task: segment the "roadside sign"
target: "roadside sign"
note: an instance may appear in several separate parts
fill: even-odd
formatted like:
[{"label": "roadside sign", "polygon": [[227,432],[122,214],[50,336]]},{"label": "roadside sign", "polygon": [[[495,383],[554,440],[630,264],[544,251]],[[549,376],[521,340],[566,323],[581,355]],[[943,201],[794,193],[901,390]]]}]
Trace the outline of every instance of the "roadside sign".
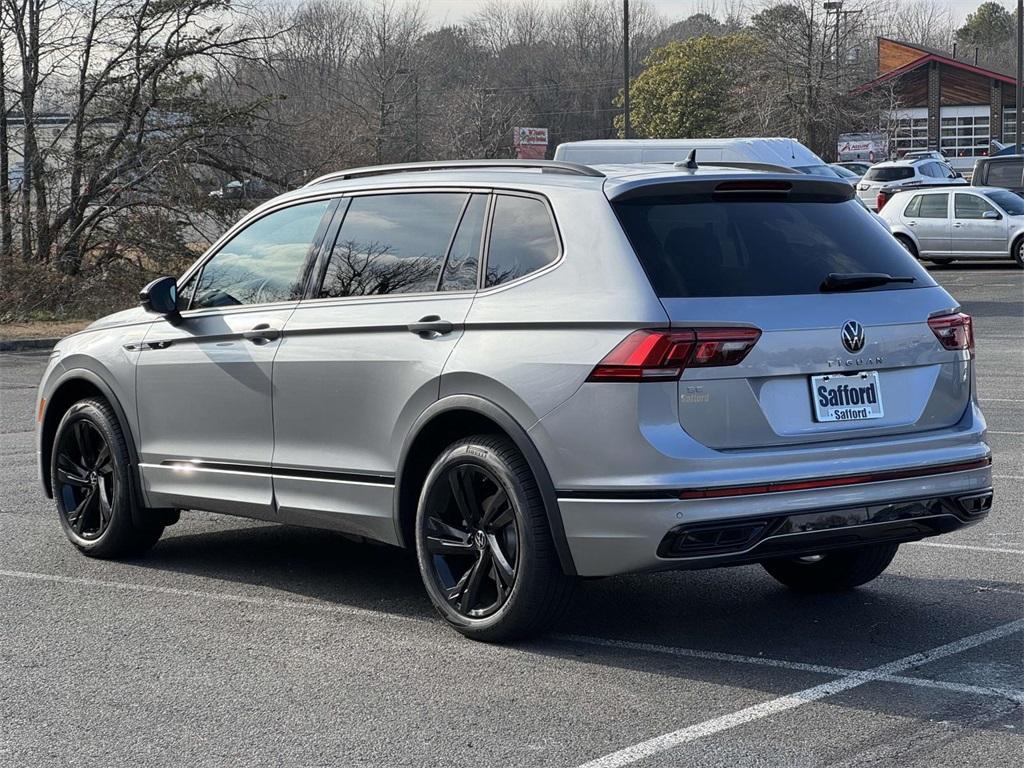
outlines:
[{"label": "roadside sign", "polygon": [[549,137],[547,128],[531,127],[514,127],[513,132],[513,141],[516,151],[516,157],[520,159],[543,159],[546,155]]}]

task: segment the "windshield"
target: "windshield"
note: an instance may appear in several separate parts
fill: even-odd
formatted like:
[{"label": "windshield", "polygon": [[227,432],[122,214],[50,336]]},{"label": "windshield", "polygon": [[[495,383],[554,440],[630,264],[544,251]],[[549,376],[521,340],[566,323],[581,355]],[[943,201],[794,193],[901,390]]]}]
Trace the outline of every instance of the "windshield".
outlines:
[{"label": "windshield", "polygon": [[1024,215],[1024,199],[1012,192],[999,190],[987,193],[987,197],[995,203],[1009,215],[1013,216]]},{"label": "windshield", "polygon": [[870,181],[876,181],[887,182],[911,178],[915,175],[912,167],[876,167],[868,170],[863,179]]},{"label": "windshield", "polygon": [[873,290],[903,290],[935,285],[932,279],[913,257],[862,207],[861,201],[823,202],[796,202],[785,200],[688,200],[684,197],[656,197],[625,201],[615,204],[616,212],[659,298],[816,294],[829,273],[884,273],[915,278],[914,283],[889,283]]}]

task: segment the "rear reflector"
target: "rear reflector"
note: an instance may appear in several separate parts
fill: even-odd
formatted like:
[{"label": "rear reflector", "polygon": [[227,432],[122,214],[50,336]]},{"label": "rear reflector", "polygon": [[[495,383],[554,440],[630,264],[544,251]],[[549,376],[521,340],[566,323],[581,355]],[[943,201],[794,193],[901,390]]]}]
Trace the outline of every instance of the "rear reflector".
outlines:
[{"label": "rear reflector", "polygon": [[943,347],[949,350],[967,350],[973,360],[975,353],[972,320],[970,315],[961,312],[929,318],[928,324]]},{"label": "rear reflector", "polygon": [[760,337],[761,331],[755,328],[697,328],[678,330],[640,330],[632,333],[605,356],[588,377],[588,381],[657,381],[678,380],[687,367],[710,367],[735,365],[742,361]]},{"label": "rear reflector", "polygon": [[834,477],[760,484],[697,489],[685,489],[679,492],[678,499],[695,499],[718,498],[847,486],[852,485],[929,476],[983,468],[991,465],[991,456],[980,460],[912,469],[886,471]]}]

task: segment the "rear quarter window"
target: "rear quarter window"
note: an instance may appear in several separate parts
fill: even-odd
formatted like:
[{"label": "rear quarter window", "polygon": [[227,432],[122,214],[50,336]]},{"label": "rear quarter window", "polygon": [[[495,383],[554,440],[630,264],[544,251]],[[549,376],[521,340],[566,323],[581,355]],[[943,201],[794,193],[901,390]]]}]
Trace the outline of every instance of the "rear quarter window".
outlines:
[{"label": "rear quarter window", "polygon": [[493,287],[519,278],[543,268],[557,260],[560,250],[559,241],[547,204],[539,198],[504,195],[496,195],[493,215],[485,275],[485,287]]},{"label": "rear quarter window", "polygon": [[829,202],[801,202],[745,200],[685,202],[685,198],[643,198],[615,204],[616,212],[657,294],[663,298],[817,294],[828,273],[879,272],[916,278],[913,283],[893,283],[875,290],[896,290],[935,285],[929,275],[879,223],[855,201]]}]

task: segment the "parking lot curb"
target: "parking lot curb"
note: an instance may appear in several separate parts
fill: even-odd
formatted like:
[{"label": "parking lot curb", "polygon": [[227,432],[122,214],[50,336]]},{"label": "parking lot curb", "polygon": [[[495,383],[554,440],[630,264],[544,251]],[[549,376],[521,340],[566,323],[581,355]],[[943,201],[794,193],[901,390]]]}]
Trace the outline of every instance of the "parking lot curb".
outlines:
[{"label": "parking lot curb", "polygon": [[52,349],[60,339],[58,338],[45,338],[43,339],[24,339],[6,340],[0,339],[0,352],[5,352]]}]

